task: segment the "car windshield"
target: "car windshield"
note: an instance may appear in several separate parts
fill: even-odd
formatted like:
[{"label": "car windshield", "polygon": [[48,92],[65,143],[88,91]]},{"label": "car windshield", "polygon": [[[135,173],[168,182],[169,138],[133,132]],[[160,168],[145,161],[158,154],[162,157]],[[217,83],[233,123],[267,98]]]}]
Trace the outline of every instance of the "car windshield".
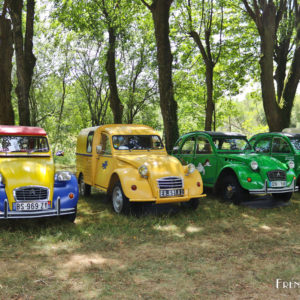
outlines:
[{"label": "car windshield", "polygon": [[214,137],[213,140],[214,143],[218,152],[242,152],[246,150],[250,150],[252,149],[249,143],[246,138],[242,137]]},{"label": "car windshield", "polygon": [[29,153],[36,152],[49,152],[49,148],[47,140],[45,137],[29,136],[0,136],[0,152],[25,152]]},{"label": "car windshield", "polygon": [[290,141],[296,151],[300,151],[300,138],[298,137],[294,137],[296,138],[290,138]]},{"label": "car windshield", "polygon": [[164,147],[161,140],[159,136],[155,135],[117,135],[112,137],[112,140],[114,149],[121,150],[154,150],[163,149]]}]

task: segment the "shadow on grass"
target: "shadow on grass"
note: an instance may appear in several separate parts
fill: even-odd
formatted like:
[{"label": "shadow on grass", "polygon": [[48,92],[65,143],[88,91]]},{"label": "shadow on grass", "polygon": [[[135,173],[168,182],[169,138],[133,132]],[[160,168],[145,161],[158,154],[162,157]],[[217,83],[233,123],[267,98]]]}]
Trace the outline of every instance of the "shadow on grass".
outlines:
[{"label": "shadow on grass", "polygon": [[[137,217],[141,217],[150,215],[155,216],[169,216],[174,215],[178,213],[183,210],[189,210],[181,207],[179,203],[160,204],[150,203],[136,203],[132,202],[131,205],[130,215]],[[91,211],[97,211],[105,209],[114,213],[113,211],[112,204],[111,200],[108,200],[105,193],[97,192],[94,192],[85,200],[88,206]],[[85,214],[90,213],[86,211],[82,213]]]},{"label": "shadow on grass", "polygon": [[245,201],[241,203],[241,205],[247,207],[251,208],[268,209],[282,207],[289,206],[290,204],[290,202],[286,202],[275,199],[270,195],[265,195],[267,196],[252,196],[249,201]]}]

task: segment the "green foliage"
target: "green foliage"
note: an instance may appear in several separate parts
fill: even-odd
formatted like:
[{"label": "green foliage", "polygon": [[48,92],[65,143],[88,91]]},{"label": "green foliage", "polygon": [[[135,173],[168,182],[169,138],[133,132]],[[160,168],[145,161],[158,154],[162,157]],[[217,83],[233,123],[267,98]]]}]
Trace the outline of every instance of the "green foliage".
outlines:
[{"label": "green foliage", "polygon": [[[101,106],[98,101],[108,96],[108,80],[105,68],[108,45],[108,28],[113,27],[117,34],[116,51],[116,73],[120,99],[124,107],[124,122],[143,123],[151,126],[163,133],[163,125],[159,102],[156,44],[151,12],[139,1],[121,0],[108,1],[96,0],[70,0],[56,1],[38,0],[35,27],[34,51],[37,61],[30,97],[33,125],[42,126],[47,130],[53,150],[64,150],[66,154],[64,158],[56,158],[57,162],[74,164],[75,160],[76,137],[81,129],[97,124],[96,119],[100,124],[114,122],[109,104],[99,119],[95,118]],[[222,1],[214,1],[216,10],[213,19],[211,42],[214,55],[219,44],[220,4],[224,12],[220,59],[214,70],[214,100],[216,104],[216,130],[224,130],[241,131],[249,136],[257,132],[267,130],[262,104],[259,84],[254,84],[253,89],[249,89],[250,84],[259,80],[259,41],[255,25],[243,11],[242,3],[230,0]],[[189,24],[186,7],[187,0],[174,1],[171,7],[170,26],[170,37],[173,55],[173,79],[175,98],[178,104],[178,117],[180,133],[204,129],[206,100],[205,67],[198,48],[188,34]],[[192,16],[196,30],[204,34],[200,20],[203,2],[191,1],[193,7]],[[297,99],[294,108],[291,125],[298,125],[300,105]],[[15,110],[17,106],[16,99],[13,95]]]}]

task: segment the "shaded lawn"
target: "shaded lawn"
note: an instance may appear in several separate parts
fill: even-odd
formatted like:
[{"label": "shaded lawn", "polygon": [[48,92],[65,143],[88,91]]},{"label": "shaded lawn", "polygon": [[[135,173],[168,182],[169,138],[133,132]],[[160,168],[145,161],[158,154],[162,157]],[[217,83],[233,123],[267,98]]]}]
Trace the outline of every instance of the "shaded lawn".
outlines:
[{"label": "shaded lawn", "polygon": [[0,299],[139,299],[300,299],[300,289],[275,289],[276,277],[286,281],[300,281],[300,195],[295,195],[288,206],[270,209],[256,209],[219,203],[212,195],[202,199],[197,211],[182,210],[175,207],[169,212],[128,216],[119,216],[113,213],[110,203],[105,203],[103,194],[94,191],[91,197],[80,199],[78,217],[74,225],[57,219],[0,221]]}]

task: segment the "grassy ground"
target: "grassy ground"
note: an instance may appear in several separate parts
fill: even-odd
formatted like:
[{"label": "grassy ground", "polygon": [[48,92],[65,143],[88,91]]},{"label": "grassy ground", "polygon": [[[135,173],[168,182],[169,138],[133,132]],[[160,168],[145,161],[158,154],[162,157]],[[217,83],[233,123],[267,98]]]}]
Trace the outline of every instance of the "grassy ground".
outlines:
[{"label": "grassy ground", "polygon": [[287,281],[300,281],[300,195],[294,196],[290,206],[270,209],[258,209],[222,204],[211,196],[201,200],[201,203],[196,211],[178,210],[168,213],[131,216],[119,216],[114,214],[109,203],[105,203],[103,194],[94,193],[91,197],[80,199],[78,217],[74,225],[55,219],[44,220],[0,221],[0,299],[300,299],[300,289],[276,289],[275,284],[277,278]]}]

